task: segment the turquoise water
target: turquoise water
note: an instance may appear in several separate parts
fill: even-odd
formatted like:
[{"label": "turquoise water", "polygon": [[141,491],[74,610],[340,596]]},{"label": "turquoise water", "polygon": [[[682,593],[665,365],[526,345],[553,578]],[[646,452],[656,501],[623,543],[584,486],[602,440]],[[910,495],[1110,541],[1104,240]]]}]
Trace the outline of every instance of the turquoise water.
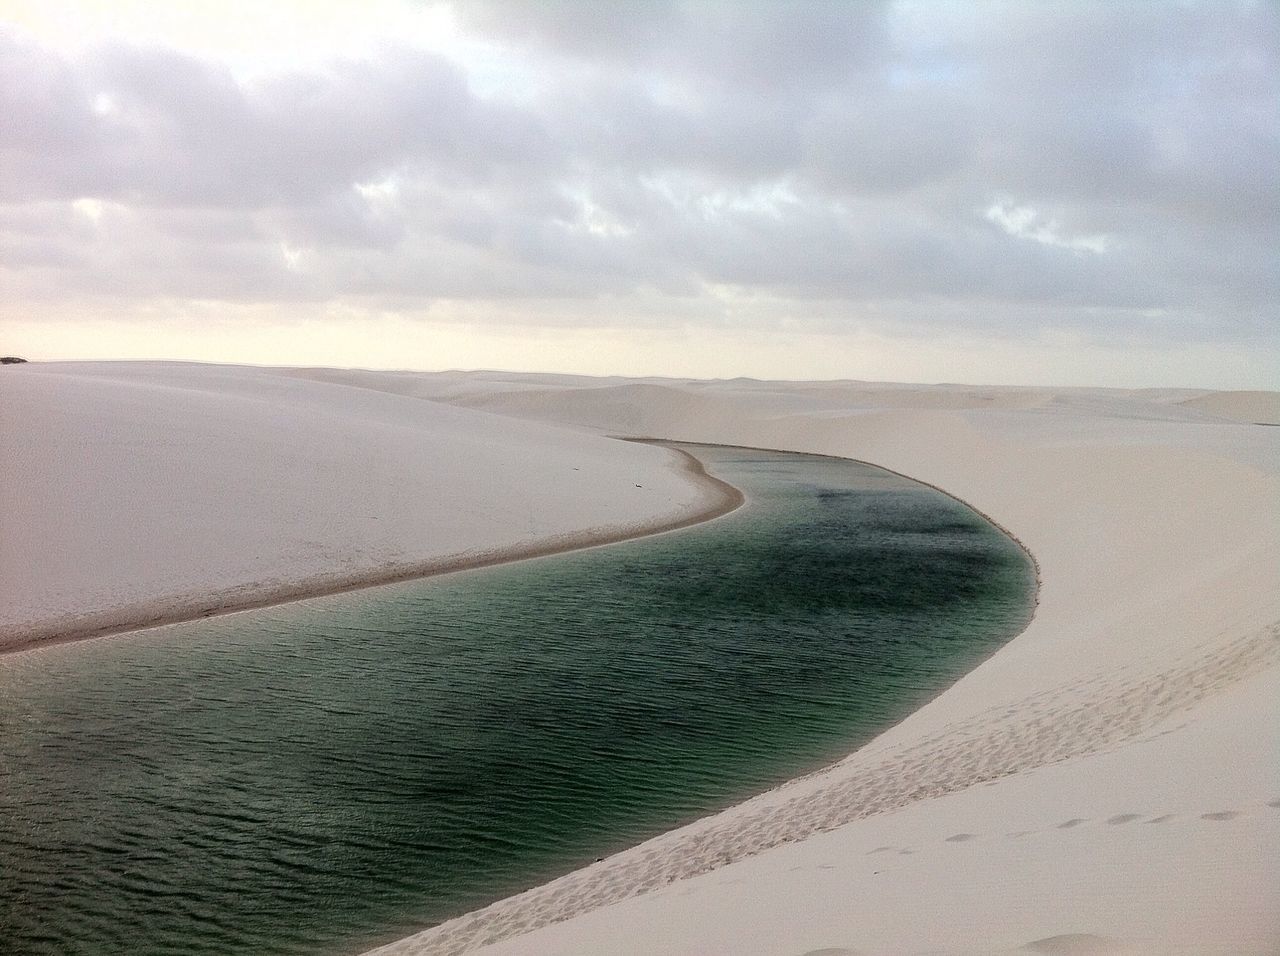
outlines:
[{"label": "turquoise water", "polygon": [[1033,599],[1034,573],[1021,549],[973,512],[938,492],[866,465],[835,459],[737,449],[697,448],[711,471],[747,492],[748,504],[716,522],[623,544],[0,658],[0,939],[10,953],[345,953],[398,937],[547,879],[843,755],[944,688],[1024,626]]}]

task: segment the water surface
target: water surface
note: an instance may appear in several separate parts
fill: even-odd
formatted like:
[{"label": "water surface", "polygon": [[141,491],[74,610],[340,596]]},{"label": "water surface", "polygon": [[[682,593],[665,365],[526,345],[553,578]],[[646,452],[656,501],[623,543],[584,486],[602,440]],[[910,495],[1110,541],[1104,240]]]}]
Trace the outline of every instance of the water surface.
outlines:
[{"label": "water surface", "polygon": [[941,493],[878,469],[838,459],[724,448],[695,448],[711,472],[746,491],[747,505],[712,523],[623,544],[0,657],[0,938],[11,953],[344,953],[391,940],[562,873],[842,756],[944,688],[1021,628],[1030,612],[1034,575],[1021,549],[975,513]]}]

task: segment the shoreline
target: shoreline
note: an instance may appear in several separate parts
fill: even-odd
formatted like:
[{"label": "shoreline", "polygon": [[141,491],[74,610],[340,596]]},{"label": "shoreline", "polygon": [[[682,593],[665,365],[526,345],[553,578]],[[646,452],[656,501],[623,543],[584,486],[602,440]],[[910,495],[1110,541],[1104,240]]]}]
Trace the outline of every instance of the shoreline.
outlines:
[{"label": "shoreline", "polygon": [[[1275,733],[1244,736],[1242,728],[1273,727],[1280,666],[1280,608],[1266,572],[1280,526],[1262,519],[1275,492],[1275,450],[1252,434],[1173,421],[1141,395],[1121,396],[1101,409],[1073,406],[1067,393],[1056,415],[1021,416],[975,410],[868,409],[859,388],[832,389],[799,409],[715,394],[710,386],[671,388],[670,411],[644,426],[650,435],[692,433],[708,444],[781,448],[865,462],[937,489],[987,518],[996,513],[1020,530],[1049,582],[1026,629],[949,689],[843,760],[698,822],[452,922],[374,950],[381,956],[411,956],[479,950],[498,956],[654,952],[946,951],[1019,952],[1075,936],[1134,952],[1271,952],[1280,933],[1274,914],[1276,820]],[[582,423],[580,406],[566,399],[543,416]],[[922,898],[933,902],[920,922],[900,918]],[[1001,894],[956,893],[970,886],[1006,886]],[[1196,501],[1193,508],[1170,510],[1169,501]],[[1142,819],[1171,828],[1122,825]]]},{"label": "shoreline", "polygon": [[[683,447],[756,451],[859,464],[933,490],[960,504],[1014,543],[1027,559],[1034,573],[1027,617],[1005,643],[1023,634],[1036,614],[1042,581],[1039,562],[1025,544],[1002,524],[967,501],[934,484],[871,461],[847,456],[741,444],[615,434],[606,437],[621,441],[660,446],[679,456],[672,464],[706,489],[705,506],[674,520],[621,527],[600,535],[589,530],[562,536],[537,544],[483,552],[459,558],[447,557],[394,570],[345,575],[336,581],[311,579],[210,608],[170,608],[169,613],[155,619],[107,624],[83,631],[31,638],[20,644],[0,645],[0,656],[108,636],[137,633],[159,627],[366,589],[621,543],[681,530],[732,513],[747,500],[740,489],[708,472],[706,464]],[[751,803],[827,773],[911,716],[904,715],[857,749],[840,754],[761,791],[749,793],[716,811],[678,824],[648,840],[613,851],[594,866],[606,865],[615,857],[628,855],[651,841],[664,840],[693,827],[699,827]],[[419,932],[429,934],[439,928],[573,877],[589,866],[546,880]],[[413,939],[416,934],[383,943],[372,953]],[[916,711],[949,690],[955,681],[916,707]],[[195,603],[207,606],[208,598]],[[972,666],[981,667],[986,658]],[[969,670],[954,679],[961,680]]]},{"label": "shoreline", "polygon": [[[916,708],[851,751],[761,791],[749,795],[721,809],[676,826],[639,843],[615,851],[593,863],[509,895],[408,936],[389,941],[362,952],[360,956],[424,956],[428,954],[459,954],[473,949],[469,943],[454,940],[452,929],[463,935],[483,933],[486,938],[481,948],[515,939],[520,936],[646,894],[683,879],[717,870],[782,844],[798,842],[813,833],[826,832],[835,827],[817,826],[803,836],[788,838],[730,856],[719,855],[713,862],[648,886],[645,868],[630,874],[634,885],[609,887],[616,896],[540,922],[535,914],[522,914],[527,925],[514,933],[502,931],[501,924],[509,919],[508,908],[519,910],[524,902],[544,894],[554,897],[560,888],[577,879],[590,883],[591,877],[617,864],[629,870],[631,858],[646,847],[693,838],[690,842],[701,842],[720,825],[735,829],[735,816],[760,803],[775,800],[797,785],[820,780],[877,743],[917,713],[950,691],[955,685],[1025,633],[1035,619],[1040,603],[1042,580],[1039,560],[1020,538],[981,509],[938,485],[871,461],[846,456],[740,444],[639,436],[609,435],[618,440],[670,447],[674,444],[697,447],[772,452],[856,463],[880,470],[945,495],[984,520],[1018,547],[1032,567],[1033,581],[1029,614],[1018,629],[1000,646]],[[497,931],[484,932],[490,922],[500,924]],[[889,809],[897,809],[913,801],[907,801]]]},{"label": "shoreline", "polygon": [[0,657],[51,646],[139,632],[181,623],[382,586],[611,545],[689,528],[734,512],[746,501],[741,490],[709,474],[697,458],[660,440],[652,440],[679,456],[673,465],[706,490],[704,506],[669,519],[618,526],[604,530],[590,529],[519,545],[402,564],[365,571],[334,574],[256,590],[252,583],[209,595],[176,598],[139,607],[77,615],[78,621],[39,625],[0,638]]},{"label": "shoreline", "polygon": [[[872,461],[845,456],[758,446],[698,441],[690,441],[668,438],[611,436],[620,440],[668,446],[674,444],[713,448],[738,448],[753,451],[767,451],[852,462],[877,469],[931,489],[942,494],[974,512],[1016,544],[1031,563],[1034,573],[1034,588],[1032,612],[1022,630],[1029,626],[1035,615],[1035,610],[1039,605],[1043,581],[1039,560],[1022,539],[1002,523],[983,510],[961,497],[938,485]],[[1016,639],[1023,631],[1019,631],[1010,640]]]}]

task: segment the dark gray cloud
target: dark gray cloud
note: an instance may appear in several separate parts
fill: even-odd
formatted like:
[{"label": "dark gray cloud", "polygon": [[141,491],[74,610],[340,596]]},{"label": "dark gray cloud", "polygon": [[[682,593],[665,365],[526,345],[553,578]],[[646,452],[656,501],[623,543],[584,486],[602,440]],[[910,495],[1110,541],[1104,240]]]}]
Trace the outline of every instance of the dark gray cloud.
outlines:
[{"label": "dark gray cloud", "polygon": [[889,4],[880,0],[794,0],[759,2],[736,0],[702,0],[695,2],[628,0],[612,3],[572,0],[537,3],[526,0],[474,0],[456,7],[461,18],[481,34],[536,48],[551,55],[562,55],[604,71],[649,74],[666,83],[693,84],[715,90],[728,89],[758,97],[802,96],[883,59],[887,37]]},{"label": "dark gray cloud", "polygon": [[903,322],[1002,323],[1009,330],[1067,325],[1110,335],[1119,321],[1146,337],[1210,328],[1226,339],[1275,336],[1279,296],[1280,20],[1271,3],[1026,4],[633,2],[488,2],[460,6],[463,26],[510,51],[511,75],[482,96],[460,62],[398,45],[369,58],[244,82],[223,66],[164,49],[108,44],[71,59],[14,34],[0,33],[0,274],[13,295],[34,300],[86,297],[421,303],[437,299],[681,299],[671,310],[686,322],[709,288],[791,305],[787,314],[898,315]]}]

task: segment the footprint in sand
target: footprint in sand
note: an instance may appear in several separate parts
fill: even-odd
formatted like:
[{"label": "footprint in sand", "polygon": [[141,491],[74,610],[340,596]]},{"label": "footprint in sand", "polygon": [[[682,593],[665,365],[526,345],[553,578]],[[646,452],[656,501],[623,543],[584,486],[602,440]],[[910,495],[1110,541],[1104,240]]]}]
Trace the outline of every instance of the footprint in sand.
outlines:
[{"label": "footprint in sand", "polygon": [[1233,819],[1241,815],[1235,811],[1220,811],[1202,814],[1200,819],[1219,821],[1224,821]]},{"label": "footprint in sand", "polygon": [[976,838],[976,834],[966,833],[959,833],[946,838],[946,842],[951,842],[955,843],[968,841]]},{"label": "footprint in sand", "polygon": [[1110,818],[1106,821],[1109,825],[1119,825],[1126,824],[1135,820],[1140,819],[1140,814],[1134,814],[1130,813],[1117,815]]},{"label": "footprint in sand", "polygon": [[1087,822],[1087,820],[1083,818],[1074,818],[1057,825],[1057,829],[1070,829]]}]

